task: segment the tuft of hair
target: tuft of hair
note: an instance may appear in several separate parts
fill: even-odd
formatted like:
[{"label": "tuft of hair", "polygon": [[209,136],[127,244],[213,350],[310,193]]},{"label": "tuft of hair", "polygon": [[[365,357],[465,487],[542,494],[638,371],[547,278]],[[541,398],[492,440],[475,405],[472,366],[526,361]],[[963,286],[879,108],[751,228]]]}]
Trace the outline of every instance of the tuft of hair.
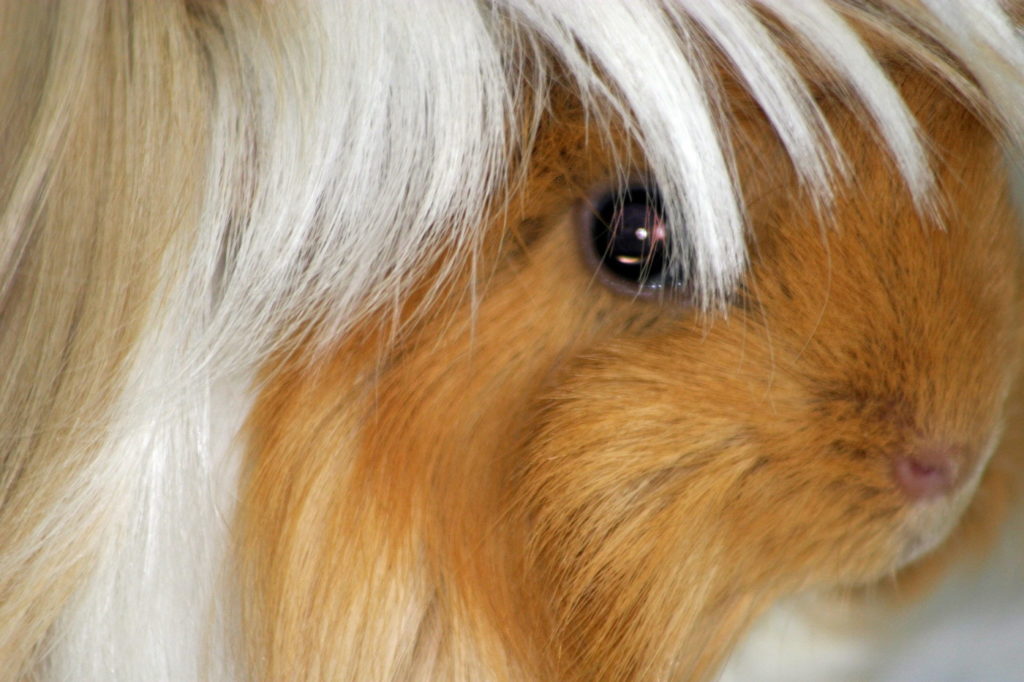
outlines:
[{"label": "tuft of hair", "polygon": [[[267,2],[1,0],[0,10],[0,422],[0,678],[163,679],[229,676],[235,608],[221,582],[240,454],[232,439],[245,417],[258,365],[314,327],[329,342],[370,314],[390,311],[428,266],[438,267],[438,281],[473,262],[483,224],[518,178],[552,83],[575,90],[599,136],[615,124],[626,131],[669,201],[670,225],[689,226],[692,251],[672,254],[673,266],[693,268],[699,300],[707,309],[721,305],[744,266],[744,211],[734,176],[718,66],[727,64],[773,125],[809,195],[825,209],[844,172],[841,153],[802,75],[808,63],[828,73],[871,122],[921,206],[928,206],[932,178],[915,122],[872,51],[870,35],[896,40],[999,125],[1010,142],[1024,140],[1024,49],[1019,32],[999,0],[698,0]],[[443,265],[431,257],[444,249],[459,255]],[[623,178],[639,166],[623,153]]]}]

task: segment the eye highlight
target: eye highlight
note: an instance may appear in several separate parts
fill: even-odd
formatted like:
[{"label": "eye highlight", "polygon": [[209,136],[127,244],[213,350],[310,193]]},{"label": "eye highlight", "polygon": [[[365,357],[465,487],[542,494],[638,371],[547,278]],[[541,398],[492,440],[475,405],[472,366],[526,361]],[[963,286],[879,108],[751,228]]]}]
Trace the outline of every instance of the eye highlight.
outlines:
[{"label": "eye highlight", "polygon": [[597,266],[602,282],[620,292],[635,296],[677,288],[680,282],[669,274],[669,233],[660,194],[655,187],[635,186],[627,189],[600,194],[582,215],[581,238],[588,260]]}]

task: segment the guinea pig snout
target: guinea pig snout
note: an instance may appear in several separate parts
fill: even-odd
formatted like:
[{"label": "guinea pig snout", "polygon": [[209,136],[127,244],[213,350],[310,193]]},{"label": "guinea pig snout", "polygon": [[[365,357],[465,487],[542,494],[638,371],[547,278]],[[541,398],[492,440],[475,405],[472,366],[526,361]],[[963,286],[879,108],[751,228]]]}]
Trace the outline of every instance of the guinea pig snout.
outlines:
[{"label": "guinea pig snout", "polygon": [[896,485],[911,501],[928,500],[950,494],[962,484],[965,472],[971,468],[966,448],[943,444],[927,444],[896,455],[892,459],[892,476]]}]

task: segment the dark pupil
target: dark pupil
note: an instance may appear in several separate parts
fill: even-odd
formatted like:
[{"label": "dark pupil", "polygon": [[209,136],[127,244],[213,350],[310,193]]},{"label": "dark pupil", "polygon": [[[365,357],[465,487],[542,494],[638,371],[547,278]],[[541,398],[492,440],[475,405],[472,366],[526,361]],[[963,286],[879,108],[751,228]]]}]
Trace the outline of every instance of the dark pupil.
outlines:
[{"label": "dark pupil", "polygon": [[646,189],[632,189],[624,193],[614,193],[599,204],[592,228],[592,237],[596,253],[601,257],[603,266],[623,279],[651,286],[660,285],[666,258],[666,227],[663,221],[659,196]]}]

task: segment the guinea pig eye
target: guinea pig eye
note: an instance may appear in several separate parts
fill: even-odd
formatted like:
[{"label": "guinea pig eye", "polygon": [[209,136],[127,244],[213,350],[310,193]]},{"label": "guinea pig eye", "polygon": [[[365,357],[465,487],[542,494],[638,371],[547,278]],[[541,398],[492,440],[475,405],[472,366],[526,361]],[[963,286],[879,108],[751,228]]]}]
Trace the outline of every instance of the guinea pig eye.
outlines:
[{"label": "guinea pig eye", "polygon": [[657,290],[676,284],[668,277],[668,232],[658,190],[645,187],[633,187],[623,191],[608,192],[599,197],[583,217],[582,236],[584,247],[600,269],[603,281],[615,288],[634,295],[652,290]]}]

